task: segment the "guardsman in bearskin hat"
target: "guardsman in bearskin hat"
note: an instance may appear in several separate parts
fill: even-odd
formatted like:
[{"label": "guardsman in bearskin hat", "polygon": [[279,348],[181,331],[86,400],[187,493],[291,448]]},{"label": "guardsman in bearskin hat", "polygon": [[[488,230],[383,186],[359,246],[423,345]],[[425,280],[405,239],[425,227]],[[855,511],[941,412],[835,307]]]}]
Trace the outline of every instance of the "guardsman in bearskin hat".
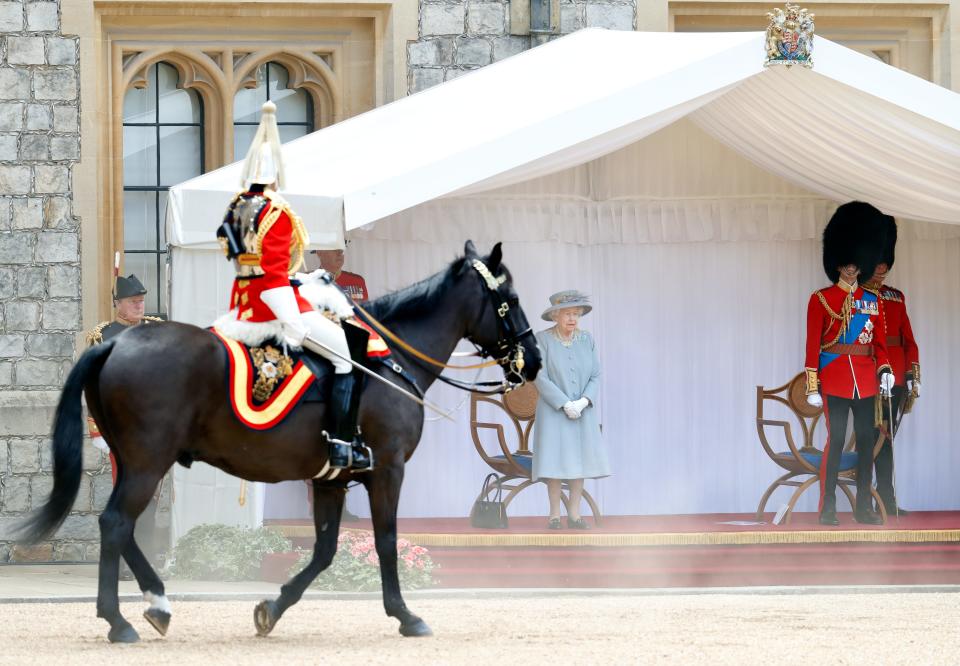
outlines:
[{"label": "guardsman in bearskin hat", "polygon": [[[886,340],[890,362],[897,382],[893,389],[892,402],[893,415],[890,414],[885,400],[883,406],[886,433],[892,427],[894,437],[903,414],[909,412],[920,391],[920,372],[918,348],[906,309],[904,292],[884,283],[889,271],[894,267],[897,227],[894,217],[876,211],[876,216],[884,237],[884,253],[871,279],[864,284],[864,288],[876,294],[880,301],[886,325]],[[891,437],[886,437],[875,461],[878,493],[888,513],[901,515],[907,513],[898,507],[893,478],[893,451]]]},{"label": "guardsman in bearskin hat", "polygon": [[[145,315],[145,297],[147,290],[137,277],[132,274],[127,277],[117,277],[113,298],[115,316],[112,321],[101,322],[87,334],[87,342],[89,346],[102,343],[115,337],[131,327],[163,321],[159,318]],[[156,518],[158,498],[155,494],[146,509],[137,521],[135,528],[135,538],[149,559],[155,560],[158,553],[164,549],[162,544],[163,538],[157,533]],[[116,458],[101,434],[95,421],[88,416],[88,426],[92,444],[97,448],[108,452],[111,465],[112,481],[116,483],[118,470]],[[133,578],[126,568],[120,575],[125,579]]]},{"label": "guardsman in bearskin hat", "polygon": [[852,202],[840,206],[825,228],[823,236],[823,267],[834,285],[814,292],[809,301],[807,314],[806,371],[808,404],[822,408],[828,429],[828,436],[820,468],[820,524],[838,525],[835,494],[842,450],[844,446],[848,415],[852,410],[858,457],[855,519],[861,523],[880,524],[881,518],[873,509],[870,495],[876,418],[876,398],[879,392],[888,395],[895,383],[887,352],[885,326],[878,298],[858,284],[858,275],[872,276],[882,253],[882,239],[871,224],[876,209],[862,202]]},{"label": "guardsman in bearskin hat", "polygon": [[247,323],[277,322],[289,346],[299,347],[308,335],[337,353],[326,354],[335,371],[331,395],[331,432],[323,432],[329,443],[329,464],[334,468],[360,470],[372,469],[372,454],[359,438],[357,423],[362,377],[349,362],[350,350],[343,329],[318,311],[299,293],[298,285],[291,282],[291,277],[303,263],[303,254],[309,240],[301,219],[278,193],[283,186],[284,176],[275,105],[269,101],[263,105],[260,126],[245,159],[242,178],[244,190],[232,200],[217,234],[227,258],[233,260],[237,272],[231,296],[230,313],[215,324],[223,333],[245,339],[240,334]]}]

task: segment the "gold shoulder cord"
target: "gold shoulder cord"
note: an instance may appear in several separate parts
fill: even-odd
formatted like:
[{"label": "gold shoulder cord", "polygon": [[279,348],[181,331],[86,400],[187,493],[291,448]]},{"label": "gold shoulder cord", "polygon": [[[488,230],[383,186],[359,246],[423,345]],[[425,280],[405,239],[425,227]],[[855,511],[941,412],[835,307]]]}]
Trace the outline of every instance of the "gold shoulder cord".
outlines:
[{"label": "gold shoulder cord", "polygon": [[[821,351],[835,344],[846,331],[849,326],[852,315],[853,292],[848,292],[845,297],[840,315],[834,312],[827,302],[822,292],[818,290],[816,293],[822,305],[833,320],[840,322],[840,327],[836,336],[829,342],[820,346]],[[826,328],[829,330],[830,326]]]},{"label": "gold shoulder cord", "polygon": [[96,344],[100,344],[103,342],[102,333],[103,329],[111,323],[108,320],[100,323],[89,332],[86,336],[86,341],[88,346],[92,346]]},{"label": "gold shoulder cord", "polygon": [[144,321],[155,322],[163,322],[167,320],[165,320],[159,317],[147,315],[144,315],[143,318]]}]

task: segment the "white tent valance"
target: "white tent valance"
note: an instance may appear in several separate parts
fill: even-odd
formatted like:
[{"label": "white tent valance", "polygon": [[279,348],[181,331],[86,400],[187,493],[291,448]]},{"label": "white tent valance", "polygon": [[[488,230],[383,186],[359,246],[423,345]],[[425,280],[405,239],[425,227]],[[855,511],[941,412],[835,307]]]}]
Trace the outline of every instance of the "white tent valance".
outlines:
[{"label": "white tent valance", "polygon": [[[957,224],[960,216],[960,95],[821,38],[817,38],[813,69],[762,66],[764,33],[636,33],[587,29],[285,144],[288,184],[284,193],[305,220],[316,245],[338,245],[344,232],[437,198],[480,192],[560,171],[613,152],[687,116],[709,133],[761,167],[807,190],[836,201],[865,198],[888,213],[913,219]],[[239,186],[239,162],[181,184],[171,189],[168,211],[168,236],[176,246],[212,246],[212,225]]]}]

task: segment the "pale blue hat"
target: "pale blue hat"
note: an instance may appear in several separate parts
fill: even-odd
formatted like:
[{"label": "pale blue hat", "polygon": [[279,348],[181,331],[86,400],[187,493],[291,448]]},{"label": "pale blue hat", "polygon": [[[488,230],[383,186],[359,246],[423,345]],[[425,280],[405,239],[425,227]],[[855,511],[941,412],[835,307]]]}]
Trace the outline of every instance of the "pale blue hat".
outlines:
[{"label": "pale blue hat", "polygon": [[551,305],[541,314],[543,320],[550,321],[554,321],[549,315],[558,310],[569,308],[577,307],[581,308],[584,315],[588,313],[592,310],[592,306],[589,302],[588,296],[577,290],[566,290],[555,293],[549,298]]}]

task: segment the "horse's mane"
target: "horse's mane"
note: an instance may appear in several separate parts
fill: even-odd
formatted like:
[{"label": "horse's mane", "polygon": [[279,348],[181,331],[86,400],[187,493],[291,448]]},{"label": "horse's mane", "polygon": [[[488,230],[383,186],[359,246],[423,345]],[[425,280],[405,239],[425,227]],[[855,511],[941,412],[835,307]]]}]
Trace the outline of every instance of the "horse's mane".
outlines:
[{"label": "horse's mane", "polygon": [[463,271],[467,265],[466,257],[458,257],[445,269],[408,287],[395,291],[367,303],[363,307],[375,318],[382,321],[401,318],[416,318],[433,311],[436,301]]}]

